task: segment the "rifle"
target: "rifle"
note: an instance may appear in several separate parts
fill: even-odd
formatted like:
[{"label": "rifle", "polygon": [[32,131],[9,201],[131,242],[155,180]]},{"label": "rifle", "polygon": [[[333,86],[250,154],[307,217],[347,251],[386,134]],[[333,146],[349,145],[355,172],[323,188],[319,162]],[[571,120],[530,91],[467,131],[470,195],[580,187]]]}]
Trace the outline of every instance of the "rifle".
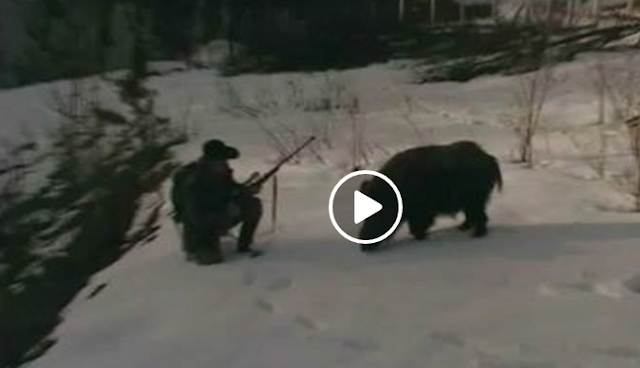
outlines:
[{"label": "rifle", "polygon": [[260,186],[270,179],[274,175],[278,172],[281,167],[295,156],[316,139],[316,136],[312,136],[304,142],[304,143],[291,153],[282,159],[268,172],[257,179],[253,180],[253,177],[249,178],[243,185],[246,187],[251,186]]}]

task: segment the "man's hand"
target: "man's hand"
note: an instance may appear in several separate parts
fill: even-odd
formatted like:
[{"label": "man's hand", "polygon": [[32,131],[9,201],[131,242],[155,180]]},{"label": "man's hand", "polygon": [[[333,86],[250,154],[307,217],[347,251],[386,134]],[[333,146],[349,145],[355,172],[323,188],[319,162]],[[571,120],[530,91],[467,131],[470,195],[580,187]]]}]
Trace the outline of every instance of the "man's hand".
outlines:
[{"label": "man's hand", "polygon": [[247,190],[250,194],[254,195],[259,193],[262,189],[262,185],[252,184],[247,187]]},{"label": "man's hand", "polygon": [[257,172],[253,172],[245,182],[246,183],[250,183],[254,181],[259,179],[260,177],[260,173],[256,171]]},{"label": "man's hand", "polygon": [[239,197],[248,196],[252,196],[257,194],[261,191],[262,187],[261,185],[251,184],[247,184],[249,185],[242,185],[237,188],[234,193],[235,193],[234,196],[241,196]]},{"label": "man's hand", "polygon": [[250,183],[257,180],[261,177],[259,172],[253,172],[247,182],[248,183],[245,187],[246,192],[251,195],[255,195],[259,193],[262,189],[262,185],[252,184]]}]

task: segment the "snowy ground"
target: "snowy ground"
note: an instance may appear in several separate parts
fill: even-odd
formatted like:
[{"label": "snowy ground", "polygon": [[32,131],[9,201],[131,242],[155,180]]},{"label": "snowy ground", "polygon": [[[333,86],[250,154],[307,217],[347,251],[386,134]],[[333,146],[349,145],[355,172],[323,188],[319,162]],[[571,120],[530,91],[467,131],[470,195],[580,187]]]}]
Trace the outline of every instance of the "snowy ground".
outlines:
[{"label": "snowy ground", "polygon": [[[585,73],[588,63],[580,61],[559,67],[559,79],[544,117],[551,134],[539,142],[539,156],[548,166],[529,170],[508,162],[515,140],[504,124],[504,114],[509,112],[517,78],[482,78],[467,84],[441,83],[418,86],[406,84],[408,71],[378,66],[335,74],[361,104],[357,118],[373,158],[378,160],[399,149],[424,142],[442,142],[466,138],[473,138],[502,159],[506,190],[495,195],[489,209],[492,231],[486,239],[474,240],[451,229],[451,220],[441,221],[431,241],[411,242],[402,228],[389,251],[367,256],[333,230],[327,211],[328,197],[335,183],[348,172],[351,126],[349,114],[305,113],[282,107],[261,123],[296,128],[301,137],[326,123],[333,124],[332,149],[317,148],[322,160],[308,154],[301,165],[286,166],[281,172],[278,228],[274,235],[266,215],[258,244],[268,254],[256,260],[233,258],[226,265],[202,268],[186,263],[180,253],[176,228],[166,219],[156,240],[132,251],[121,261],[95,277],[93,285],[77,297],[55,335],[59,343],[30,366],[39,368],[74,367],[312,367],[561,368],[584,367],[612,368],[640,366],[640,295],[633,291],[640,291],[640,216],[601,208],[626,208],[630,199],[607,183],[593,178],[566,136],[557,133],[593,123],[596,107]],[[235,168],[240,179],[255,170],[264,171],[276,155],[255,119],[233,117],[220,111],[222,80],[210,71],[173,74],[153,82],[161,92],[161,103],[174,118],[187,118],[194,140],[178,152],[184,161],[197,157],[200,142],[215,135],[240,148],[244,155]],[[286,100],[287,80],[305,86],[323,82],[322,76],[279,75],[233,77],[232,81],[246,99]],[[12,106],[9,125],[15,128],[23,115],[33,117],[37,111],[23,111],[12,101],[37,94],[37,86],[0,94],[0,107]],[[101,293],[89,299],[88,294],[100,284],[107,284]],[[269,213],[271,204],[268,185],[263,196]],[[410,97],[410,113],[404,98]]]}]

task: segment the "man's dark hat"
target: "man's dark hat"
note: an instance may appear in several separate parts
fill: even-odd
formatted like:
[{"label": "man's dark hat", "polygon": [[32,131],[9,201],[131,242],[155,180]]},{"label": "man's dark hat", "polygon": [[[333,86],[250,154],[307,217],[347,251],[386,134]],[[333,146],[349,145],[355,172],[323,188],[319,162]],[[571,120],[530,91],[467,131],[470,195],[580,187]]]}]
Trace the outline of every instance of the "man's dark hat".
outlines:
[{"label": "man's dark hat", "polygon": [[220,140],[213,139],[204,143],[202,147],[202,152],[204,160],[224,160],[235,159],[240,156],[239,151],[235,148],[227,145]]}]

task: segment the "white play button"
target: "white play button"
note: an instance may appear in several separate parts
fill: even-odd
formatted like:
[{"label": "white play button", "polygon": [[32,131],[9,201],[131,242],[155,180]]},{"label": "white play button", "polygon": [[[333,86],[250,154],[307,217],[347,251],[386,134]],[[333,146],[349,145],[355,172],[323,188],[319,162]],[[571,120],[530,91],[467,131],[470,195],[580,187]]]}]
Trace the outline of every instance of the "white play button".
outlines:
[{"label": "white play button", "polygon": [[[328,210],[331,223],[339,234],[349,241],[360,244],[371,244],[379,242],[391,236],[402,220],[403,206],[401,193],[392,180],[379,172],[367,170],[361,170],[349,174],[342,178],[334,187],[329,198]],[[375,179],[375,191],[369,185],[367,190],[360,191],[365,180],[370,182]],[[361,238],[362,230],[367,226],[376,230],[368,233],[371,237]]]},{"label": "white play button", "polygon": [[354,193],[354,223],[358,224],[380,211],[383,207],[381,204],[360,192],[361,191],[355,190]]}]

